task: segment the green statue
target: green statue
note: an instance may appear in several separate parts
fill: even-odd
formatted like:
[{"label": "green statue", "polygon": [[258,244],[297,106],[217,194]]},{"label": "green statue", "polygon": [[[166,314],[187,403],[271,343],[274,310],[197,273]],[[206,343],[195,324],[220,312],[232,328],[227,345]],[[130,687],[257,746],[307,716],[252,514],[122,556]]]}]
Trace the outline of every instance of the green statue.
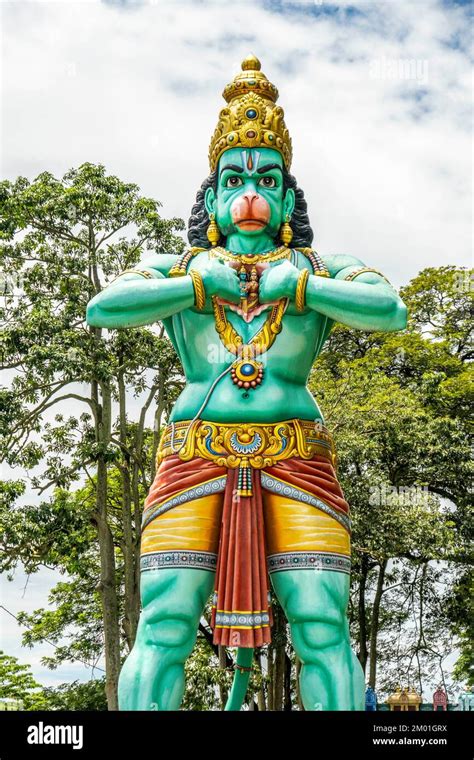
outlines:
[{"label": "green statue", "polygon": [[305,386],[312,366],[336,321],[361,330],[394,331],[406,326],[406,307],[383,275],[349,255],[320,256],[311,246],[313,237],[304,196],[290,172],[291,142],[275,86],[263,75],[258,59],[250,56],[242,64],[242,70],[223,91],[227,106],[221,110],[209,153],[211,173],[199,189],[189,223],[188,237],[192,247],[181,255],[153,255],[119,277],[88,303],[87,323],[113,329],[162,322],[182,362],[187,381],[160,440],[157,473],[144,505],[141,551],[141,613],[135,645],[124,664],[118,683],[121,710],[179,710],[184,690],[184,665],[193,648],[203,609],[212,591],[213,642],[238,649],[236,671],[226,710],[241,709],[256,648],[271,642],[272,617],[270,583],[287,616],[294,648],[301,662],[300,689],[305,710],[363,710],[365,689],[362,669],[350,646],[347,616],[350,574],[350,511],[337,479],[335,449],[317,403]]}]

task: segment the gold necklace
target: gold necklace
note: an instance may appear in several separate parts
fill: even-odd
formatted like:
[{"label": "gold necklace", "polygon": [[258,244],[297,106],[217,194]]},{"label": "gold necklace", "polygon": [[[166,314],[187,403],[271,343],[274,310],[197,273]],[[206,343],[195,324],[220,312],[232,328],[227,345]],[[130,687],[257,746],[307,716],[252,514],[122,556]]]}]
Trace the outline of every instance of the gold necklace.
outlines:
[{"label": "gold necklace", "polygon": [[288,298],[280,299],[277,304],[273,305],[265,322],[258,331],[248,343],[244,343],[242,337],[228,320],[225,311],[224,306],[217,301],[217,297],[213,295],[212,300],[216,329],[221,341],[228,351],[238,357],[231,366],[231,378],[236,385],[245,389],[254,388],[262,382],[264,372],[262,362],[258,361],[255,357],[269,350],[282,328],[282,319],[288,303]]},{"label": "gold necklace", "polygon": [[[282,328],[282,319],[288,303],[288,298],[280,299],[277,304],[273,305],[265,322],[262,326],[248,343],[244,343],[242,337],[228,320],[226,315],[224,306],[218,302],[215,295],[212,299],[216,330],[223,344],[229,352],[238,357],[231,366],[231,377],[234,384],[246,390],[256,387],[262,383],[264,371],[262,363],[255,357],[269,350]],[[241,265],[251,265],[253,270],[255,264],[265,262],[272,262],[290,257],[291,251],[288,247],[283,245],[269,252],[252,254],[235,254],[222,247],[213,248],[209,253],[209,258],[215,258],[232,263],[236,262]],[[245,312],[247,305],[245,286],[247,279],[244,266],[239,271],[243,300],[241,304]]]},{"label": "gold necklace", "polygon": [[255,253],[244,254],[234,253],[222,247],[215,247],[209,251],[209,258],[218,258],[225,261],[247,264],[253,264],[265,262],[271,262],[290,257],[291,251],[288,247],[283,245],[271,251],[262,253]]}]

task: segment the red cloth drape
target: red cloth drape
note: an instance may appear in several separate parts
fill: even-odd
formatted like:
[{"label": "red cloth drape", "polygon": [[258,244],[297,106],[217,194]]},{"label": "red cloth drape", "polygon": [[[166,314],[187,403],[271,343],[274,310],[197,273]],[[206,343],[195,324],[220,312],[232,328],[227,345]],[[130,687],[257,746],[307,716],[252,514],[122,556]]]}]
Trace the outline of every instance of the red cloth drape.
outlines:
[{"label": "red cloth drape", "polygon": [[349,505],[345,499],[333,465],[327,457],[315,455],[311,460],[305,460],[295,457],[286,460],[282,460],[264,470],[267,474],[276,477],[285,482],[309,493],[345,515],[349,515]]},{"label": "red cloth drape", "polygon": [[[262,496],[259,470],[251,469],[252,496],[237,496],[238,469],[229,469],[228,473],[223,508],[215,587],[216,598],[213,605],[211,625],[214,629],[213,643],[228,646],[259,647],[271,641],[270,626],[274,623],[268,596],[269,590],[269,581],[267,569]],[[266,623],[256,621],[248,627],[242,627],[243,620],[239,620],[239,613],[243,615],[268,616],[270,620]],[[229,622],[223,621],[225,627],[216,627],[217,612],[229,618]]]},{"label": "red cloth drape", "polygon": [[211,461],[196,457],[189,461],[182,461],[177,454],[172,454],[163,459],[156,473],[154,481],[150,488],[144,504],[144,512],[154,505],[161,503],[178,493],[199,485],[209,480],[226,475],[227,469],[215,464]]}]

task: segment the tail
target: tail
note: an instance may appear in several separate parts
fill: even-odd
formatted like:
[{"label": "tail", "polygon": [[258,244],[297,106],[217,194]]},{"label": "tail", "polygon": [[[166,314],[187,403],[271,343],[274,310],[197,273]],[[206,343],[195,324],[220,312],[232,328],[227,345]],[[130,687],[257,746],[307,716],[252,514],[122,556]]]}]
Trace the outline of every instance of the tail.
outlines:
[{"label": "tail", "polygon": [[241,709],[246,693],[252,667],[254,648],[245,648],[239,647],[237,652],[236,669],[233,682],[229,696],[225,706],[225,711],[238,711]]}]

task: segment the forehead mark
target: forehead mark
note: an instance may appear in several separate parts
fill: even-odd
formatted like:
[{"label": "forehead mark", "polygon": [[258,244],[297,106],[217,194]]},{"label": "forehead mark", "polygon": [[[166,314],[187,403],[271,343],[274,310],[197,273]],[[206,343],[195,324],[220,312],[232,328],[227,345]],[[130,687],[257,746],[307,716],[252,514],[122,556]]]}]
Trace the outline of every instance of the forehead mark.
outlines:
[{"label": "forehead mark", "polygon": [[258,170],[258,166],[261,155],[260,151],[254,150],[242,150],[241,153],[241,160],[245,170],[245,173],[248,175]]}]

